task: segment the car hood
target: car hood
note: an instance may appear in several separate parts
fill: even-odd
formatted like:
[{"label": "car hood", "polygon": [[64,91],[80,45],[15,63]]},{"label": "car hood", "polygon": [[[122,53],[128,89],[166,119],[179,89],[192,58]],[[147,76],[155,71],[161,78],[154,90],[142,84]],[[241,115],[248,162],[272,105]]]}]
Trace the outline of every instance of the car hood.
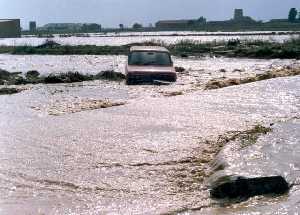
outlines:
[{"label": "car hood", "polygon": [[127,65],[127,72],[143,72],[148,73],[146,72],[153,73],[175,73],[175,71],[174,67],[170,66],[135,66]]}]

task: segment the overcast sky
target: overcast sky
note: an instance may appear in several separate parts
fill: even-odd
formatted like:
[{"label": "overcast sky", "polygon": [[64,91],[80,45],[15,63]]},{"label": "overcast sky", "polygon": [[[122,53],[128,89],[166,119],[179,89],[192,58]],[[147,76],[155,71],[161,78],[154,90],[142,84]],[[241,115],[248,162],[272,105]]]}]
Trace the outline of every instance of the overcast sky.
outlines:
[{"label": "overcast sky", "polygon": [[234,8],[243,8],[245,14],[259,20],[266,20],[274,18],[286,18],[289,10],[292,7],[300,9],[300,0],[0,0],[0,18],[21,18],[23,28],[28,28],[28,22],[32,20],[37,21],[38,26],[54,22],[93,22],[102,24],[105,27],[115,27],[122,23],[126,25],[131,25],[135,22],[139,22],[145,25],[147,25],[161,19],[183,19],[196,18],[203,16],[210,20],[222,20],[232,18]]}]

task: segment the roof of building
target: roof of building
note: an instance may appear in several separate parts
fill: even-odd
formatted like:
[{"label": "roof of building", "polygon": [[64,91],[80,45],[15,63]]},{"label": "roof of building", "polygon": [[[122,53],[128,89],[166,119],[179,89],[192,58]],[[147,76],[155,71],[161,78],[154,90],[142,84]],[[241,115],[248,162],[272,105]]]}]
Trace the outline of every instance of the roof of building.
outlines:
[{"label": "roof of building", "polygon": [[130,52],[137,51],[149,51],[164,52],[169,52],[166,48],[158,46],[133,46],[130,48]]},{"label": "roof of building", "polygon": [[0,19],[0,22],[4,22],[15,21],[19,19]]}]

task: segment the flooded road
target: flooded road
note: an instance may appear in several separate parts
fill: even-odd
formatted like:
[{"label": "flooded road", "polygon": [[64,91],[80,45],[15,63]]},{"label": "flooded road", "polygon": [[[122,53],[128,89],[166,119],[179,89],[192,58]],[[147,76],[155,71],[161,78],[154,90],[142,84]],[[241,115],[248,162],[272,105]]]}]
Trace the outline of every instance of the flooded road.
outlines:
[{"label": "flooded road", "polygon": [[[127,86],[122,83],[116,82],[89,82],[78,85],[89,85],[87,90],[84,91],[86,95],[92,93],[96,90],[98,85],[102,85],[104,98],[106,93],[115,94],[119,100],[118,94],[122,95],[126,94],[125,99],[132,98],[159,97],[173,92],[186,93],[197,90],[202,89],[205,83],[212,79],[221,78],[238,78],[251,77],[273,69],[279,69],[287,66],[296,68],[300,67],[300,60],[286,59],[273,59],[269,60],[263,59],[232,58],[200,57],[193,57],[185,58],[173,57],[174,66],[186,68],[184,72],[178,74],[178,79],[176,83],[169,86]],[[113,70],[117,72],[125,73],[125,65],[127,60],[127,56],[104,56],[82,55],[65,55],[61,56],[47,55],[18,55],[0,54],[0,68],[12,72],[23,72],[23,74],[31,70],[36,70],[42,75],[47,75],[54,73],[79,72],[85,74],[96,74],[102,71],[109,70]],[[114,91],[110,90],[114,87]],[[113,93],[115,91],[118,93]]]},{"label": "flooded road", "polygon": [[[189,209],[204,208],[208,214],[223,214],[224,208],[220,208],[210,198],[206,183],[210,167],[209,161],[213,160],[218,147],[213,144],[219,135],[225,135],[233,131],[247,130],[257,124],[268,125],[275,122],[280,131],[279,121],[287,121],[299,116],[300,92],[300,76],[280,78],[243,85],[208,91],[198,90],[174,97],[148,96],[150,92],[160,92],[160,88],[156,86],[140,86],[136,88],[119,83],[112,83],[97,81],[84,83],[29,86],[29,89],[11,96],[0,96],[0,192],[0,214],[155,214],[184,212],[189,213]],[[279,214],[285,214],[284,209],[292,211],[293,205],[300,201],[299,187],[295,186],[289,195],[276,199],[245,202],[246,206],[238,205],[225,210],[229,214],[233,213],[241,214],[250,210],[250,214],[263,214],[270,202],[277,207]],[[64,114],[57,116],[49,115],[47,108],[53,104],[69,102],[79,102],[84,99],[104,99],[127,102],[122,106]],[[299,150],[296,136],[290,135],[290,147]],[[282,161],[283,163],[296,164],[298,158],[296,154]],[[288,164],[286,172],[293,172],[297,166]],[[178,89],[181,84],[166,86],[166,90]],[[269,61],[261,62],[265,69],[271,66]],[[185,64],[181,59],[175,59],[177,65]],[[246,204],[260,205],[252,210]],[[282,146],[278,143],[272,151]],[[294,175],[295,179],[299,180],[299,175]],[[277,142],[282,142],[279,135]],[[201,69],[207,65],[203,62]],[[184,80],[184,75],[178,81]],[[1,62],[4,67],[6,61]],[[300,129],[296,122],[296,129]],[[295,158],[295,161],[286,160]]]},{"label": "flooded road", "polygon": [[[57,73],[73,71],[77,71],[81,73],[97,74],[99,72],[105,70],[113,70],[124,73],[127,56],[121,55],[108,55],[104,56],[98,55],[20,55],[0,54],[0,68],[12,72],[22,72],[24,73],[30,70],[38,70],[42,75],[46,75],[50,73]],[[226,76],[236,72],[239,76],[239,71],[243,73],[257,73],[266,71],[268,69],[281,67],[289,65],[290,66],[300,66],[300,60],[290,59],[258,59],[236,58],[212,57],[196,57],[182,58],[173,56],[174,65],[177,66],[184,67],[188,72],[192,72],[196,75],[202,75],[205,73],[210,74],[208,73],[223,75],[220,71],[222,69],[226,70]]]}]

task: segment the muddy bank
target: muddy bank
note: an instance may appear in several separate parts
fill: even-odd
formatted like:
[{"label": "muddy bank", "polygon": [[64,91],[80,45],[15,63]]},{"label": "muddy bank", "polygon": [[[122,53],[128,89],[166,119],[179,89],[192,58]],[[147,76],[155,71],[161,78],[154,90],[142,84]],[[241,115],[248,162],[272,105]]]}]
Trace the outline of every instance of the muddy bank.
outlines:
[{"label": "muddy bank", "polygon": [[169,49],[172,55],[185,57],[192,56],[212,55],[215,56],[238,57],[259,58],[270,59],[274,58],[289,59],[299,58],[300,54],[300,38],[293,38],[282,43],[266,41],[259,41],[232,39],[233,40],[214,42],[207,42],[203,43],[198,41],[187,40],[183,40],[174,44],[167,44],[161,41],[147,41],[139,43],[133,43],[126,45],[115,46],[77,45],[78,46],[61,45],[53,41],[49,40],[43,44],[38,46],[0,46],[0,53],[8,53],[22,55],[30,55],[34,54],[43,55],[115,55],[127,55],[130,47],[134,45],[151,46],[163,46]]},{"label": "muddy bank", "polygon": [[205,86],[205,90],[215,89],[232,86],[236,85],[245,84],[253,82],[265,80],[273,78],[284,77],[300,75],[300,68],[292,68],[288,66],[287,67],[280,69],[271,70],[261,74],[256,74],[256,75],[252,77],[248,77],[237,79],[230,79],[222,78],[210,80]]},{"label": "muddy bank", "polygon": [[100,109],[108,108],[125,105],[127,103],[123,102],[115,102],[108,100],[87,99],[87,98],[81,99],[83,98],[76,98],[72,100],[71,100],[60,101],[54,102],[45,107],[32,106],[31,108],[36,111],[40,111],[46,108],[46,112],[50,115],[57,116],[67,114],[75,113],[85,111]]},{"label": "muddy bank", "polygon": [[0,69],[0,85],[6,84],[7,85],[14,85],[33,84],[37,84],[41,83],[45,84],[66,83],[70,83],[87,81],[100,80],[121,81],[125,79],[125,75],[121,73],[110,70],[100,72],[94,75],[90,74],[83,74],[78,72],[74,72],[60,73],[50,74],[46,76],[41,76],[39,72],[34,70],[33,71],[29,71],[24,75],[20,72],[11,73],[7,71]]},{"label": "muddy bank", "polygon": [[[298,162],[299,160],[298,152],[299,148],[299,119],[296,117],[283,122],[272,124],[272,129],[265,134],[259,136],[253,144],[245,146],[241,140],[237,140],[229,143],[221,150],[213,164],[212,169],[215,173],[210,177],[209,182],[211,185],[211,196],[218,199],[219,205],[226,204],[225,214],[240,214],[241,210],[238,204],[242,204],[249,209],[244,210],[251,214],[260,211],[261,214],[273,214],[283,208],[290,212],[299,210],[296,202],[298,197],[294,197],[295,193],[299,188],[299,183],[300,179]],[[262,202],[263,199],[268,202],[272,201],[275,203],[271,205]],[[261,197],[257,197],[249,199],[251,197],[264,195]],[[243,204],[239,202],[249,200]],[[278,197],[283,194],[285,197]],[[214,211],[210,209],[210,214]],[[289,192],[288,196],[284,195]]]},{"label": "muddy bank", "polygon": [[258,125],[248,131],[238,132],[231,134],[229,133],[220,137],[221,141],[220,151],[216,153],[217,157],[210,163],[212,174],[206,182],[209,184],[210,194],[213,200],[206,204],[196,207],[191,206],[167,213],[165,214],[203,214],[207,215],[214,214],[266,214],[270,215],[275,214],[292,214],[299,211],[299,186],[300,182],[299,167],[299,158],[298,153],[299,149],[299,117],[293,117],[283,122],[271,123],[270,127],[266,127]]},{"label": "muddy bank", "polygon": [[[271,131],[271,129],[267,127],[261,125],[257,125],[252,128],[248,130],[242,131],[232,131],[218,136],[212,139],[208,139],[198,143],[202,145],[204,149],[201,153],[201,157],[195,157],[193,162],[200,164],[210,164],[208,165],[202,166],[202,170],[200,171],[195,170],[192,177],[195,182],[203,181],[207,178],[211,176],[215,171],[225,168],[225,167],[221,165],[217,165],[216,163],[212,163],[214,160],[216,155],[222,150],[224,146],[230,142],[235,141],[242,141],[244,146],[250,145],[254,143],[260,136],[267,133]],[[210,166],[213,165],[213,167]]]},{"label": "muddy bank", "polygon": [[[217,174],[214,172],[220,172],[227,168],[228,164],[222,157],[222,155],[218,155],[220,156],[212,163],[212,170],[214,173],[210,178],[210,194],[212,198],[219,199],[225,199],[232,202],[236,202],[245,201],[254,196],[271,194],[276,195],[284,194],[288,192],[291,185],[286,182],[286,179],[281,176],[267,176],[263,175],[260,177],[251,178],[247,178],[241,175],[237,175],[223,174]],[[269,127],[265,127],[260,125],[256,125],[253,129],[246,131],[238,133],[230,138],[229,137],[229,142],[235,141],[238,142],[241,149],[252,146],[256,143],[260,136],[265,135],[273,130]]]}]

